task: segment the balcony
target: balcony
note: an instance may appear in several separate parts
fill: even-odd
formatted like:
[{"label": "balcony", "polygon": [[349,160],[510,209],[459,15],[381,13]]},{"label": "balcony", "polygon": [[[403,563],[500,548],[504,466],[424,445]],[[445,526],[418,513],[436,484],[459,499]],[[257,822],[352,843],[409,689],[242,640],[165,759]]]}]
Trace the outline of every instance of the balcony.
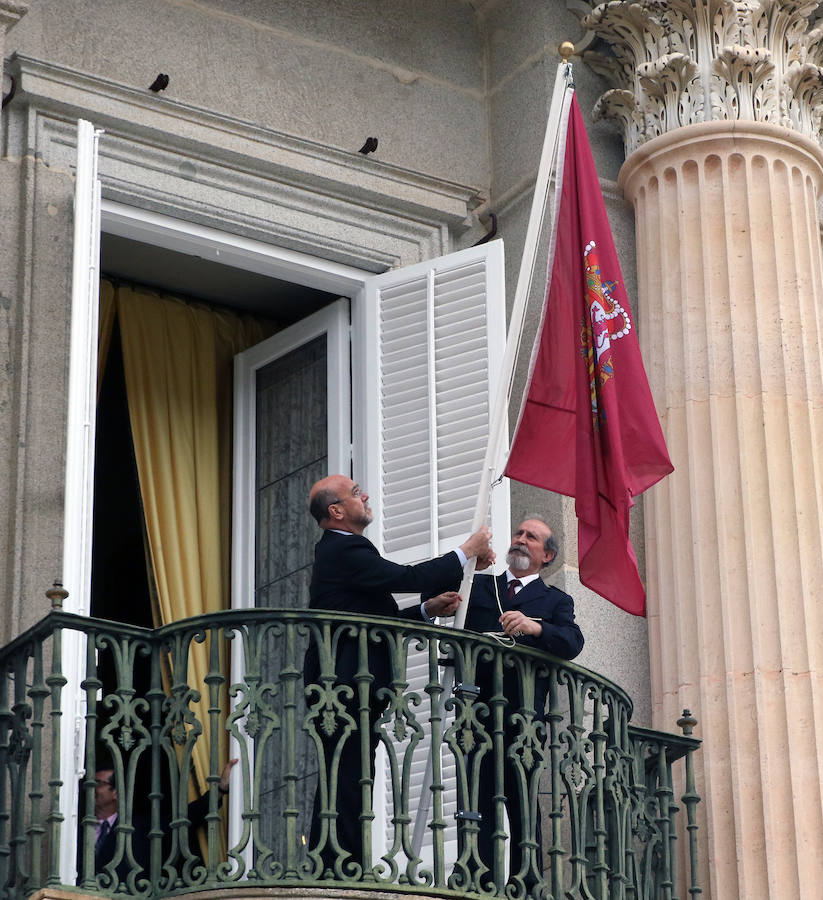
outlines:
[{"label": "balcony", "polygon": [[[687,735],[667,734],[631,726],[632,702],[620,687],[581,667],[532,650],[502,646],[494,638],[391,619],[365,621],[333,613],[271,609],[231,611],[186,620],[152,630],[55,611],[0,651],[0,898],[74,895],[158,898],[212,891],[211,897],[279,895],[328,897],[354,890],[356,895],[491,898],[667,898],[698,893],[696,803],[690,758],[700,743]],[[76,819],[61,814],[60,792],[61,725],[70,688],[63,673],[62,648],[70,631],[81,634],[85,660],[80,723],[85,765]],[[355,865],[338,842],[337,752],[348,734],[360,742],[360,809],[353,812],[365,852]],[[119,802],[115,854],[102,871],[95,872],[95,771],[104,765],[114,770]],[[204,792],[199,840],[192,838],[191,786],[198,751]],[[232,772],[229,799],[223,804],[218,783],[229,735],[239,762]],[[334,670],[344,644],[353,652],[357,670],[349,683],[339,683]],[[417,800],[427,758],[431,758],[431,807],[423,818]],[[478,807],[489,794],[494,823],[483,851]],[[507,806],[520,825],[519,853],[508,847]],[[370,770],[368,721],[376,721],[377,777]],[[389,681],[375,691],[375,652],[390,671]],[[77,839],[77,881],[65,877],[65,860]],[[303,683],[306,653],[316,655],[314,682]],[[412,830],[422,817],[423,849],[416,854]],[[680,723],[689,734],[694,721],[685,714]],[[534,708],[545,690],[545,709]],[[678,802],[674,784],[684,785]]]}]

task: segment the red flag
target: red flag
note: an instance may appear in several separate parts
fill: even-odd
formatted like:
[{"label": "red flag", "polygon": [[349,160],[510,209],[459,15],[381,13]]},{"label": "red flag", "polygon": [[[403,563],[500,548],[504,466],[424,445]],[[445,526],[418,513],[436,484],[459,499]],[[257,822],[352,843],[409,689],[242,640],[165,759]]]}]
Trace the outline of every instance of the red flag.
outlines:
[{"label": "red flag", "polygon": [[629,510],[635,497],[673,470],[649,389],[594,162],[576,97],[572,99],[566,135],[559,205],[556,209],[554,257],[550,261],[547,297],[532,357],[530,377],[505,473],[509,478],[574,497],[578,524],[579,567],[581,582],[631,614],[645,615],[645,596],[628,532]]}]

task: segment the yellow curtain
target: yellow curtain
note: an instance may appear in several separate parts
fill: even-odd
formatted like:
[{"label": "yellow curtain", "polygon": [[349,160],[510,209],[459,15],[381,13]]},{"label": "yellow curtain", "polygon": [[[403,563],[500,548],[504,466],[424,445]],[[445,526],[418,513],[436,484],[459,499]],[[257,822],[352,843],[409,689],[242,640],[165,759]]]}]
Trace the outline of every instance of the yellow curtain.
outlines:
[{"label": "yellow curtain", "polygon": [[[233,355],[267,336],[258,320],[158,295],[147,290],[122,286],[116,290],[130,418],[157,596],[153,614],[158,624],[229,607],[230,557],[232,386]],[[200,689],[202,698],[195,712],[204,730],[194,749],[194,765],[200,793],[207,787],[209,738],[208,693],[204,679],[208,671],[208,646],[203,643],[192,648],[187,683]],[[226,742],[222,734],[220,766],[225,762]],[[225,689],[220,700],[224,716],[228,708]]]}]

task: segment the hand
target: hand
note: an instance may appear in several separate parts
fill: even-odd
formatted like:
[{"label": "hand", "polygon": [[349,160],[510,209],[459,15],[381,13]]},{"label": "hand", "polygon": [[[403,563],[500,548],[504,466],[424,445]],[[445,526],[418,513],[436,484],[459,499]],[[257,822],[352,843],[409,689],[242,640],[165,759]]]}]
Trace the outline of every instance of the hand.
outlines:
[{"label": "hand", "polygon": [[542,628],[541,623],[536,621],[516,610],[508,610],[502,614],[499,620],[504,632],[513,637],[517,637],[525,635],[538,636],[542,633]]},{"label": "hand", "polygon": [[476,571],[482,571],[493,565],[496,559],[496,555],[493,550],[489,549],[486,554],[477,557],[476,566]]},{"label": "hand", "polygon": [[490,547],[491,533],[487,526],[483,525],[478,531],[471,535],[469,539],[462,544],[460,548],[468,559],[473,557],[484,558],[491,552]]},{"label": "hand", "polygon": [[229,791],[229,781],[232,768],[239,762],[238,758],[232,758],[234,759],[229,759],[223,768],[220,782],[218,786],[218,790],[221,795],[226,795]]},{"label": "hand", "polygon": [[426,601],[424,605],[427,614],[432,618],[440,616],[452,616],[460,603],[460,593],[449,590]]}]

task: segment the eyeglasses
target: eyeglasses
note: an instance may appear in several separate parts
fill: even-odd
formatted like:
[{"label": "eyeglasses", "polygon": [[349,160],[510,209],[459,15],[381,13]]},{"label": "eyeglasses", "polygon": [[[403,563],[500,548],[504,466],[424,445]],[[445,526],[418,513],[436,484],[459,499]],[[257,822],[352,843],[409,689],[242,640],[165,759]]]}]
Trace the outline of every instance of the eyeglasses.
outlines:
[{"label": "eyeglasses", "polygon": [[[360,498],[364,492],[359,485],[355,485],[351,492],[350,496],[356,498]],[[341,504],[345,502],[343,499],[338,498],[330,502],[329,505],[337,504]]]}]

